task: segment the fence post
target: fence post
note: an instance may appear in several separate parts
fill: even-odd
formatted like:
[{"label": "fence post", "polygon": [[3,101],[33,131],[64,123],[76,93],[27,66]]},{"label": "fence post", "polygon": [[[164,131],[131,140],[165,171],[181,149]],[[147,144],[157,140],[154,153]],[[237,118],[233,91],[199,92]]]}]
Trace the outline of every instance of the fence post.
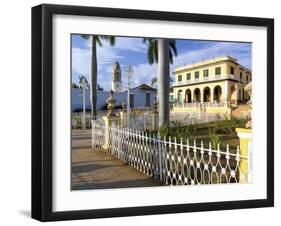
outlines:
[{"label": "fence post", "polygon": [[121,127],[126,127],[126,120],[127,122],[126,115],[127,113],[123,111],[122,110],[119,114],[120,118],[120,123]]},{"label": "fence post", "polygon": [[128,162],[127,162],[130,166],[131,164],[131,128],[127,128],[127,134],[128,136],[127,141],[128,147],[127,145],[127,150]]},{"label": "fence post", "polygon": [[121,159],[120,156],[121,149],[120,151],[121,148],[120,145],[121,140],[120,142],[121,138],[120,136],[121,130],[121,129],[118,125],[117,130],[117,158],[119,159]]},{"label": "fence post", "polygon": [[[157,158],[158,152],[157,146],[155,141],[156,139],[156,138],[155,134],[151,134],[150,132],[151,142],[152,152],[150,153],[152,153],[151,158],[151,163],[153,170],[152,169],[152,174],[156,180],[157,176],[158,165],[157,162],[158,156]],[[157,151],[152,151],[154,150],[155,150]]]},{"label": "fence post", "polygon": [[158,131],[157,140],[157,144],[158,160],[158,166],[159,178],[162,183],[162,174],[163,170],[162,165],[162,151],[161,144],[162,144],[159,132]]},{"label": "fence post", "polygon": [[240,167],[239,183],[251,183],[252,181],[252,162],[251,158],[252,154],[252,129],[238,128],[236,128],[236,131],[240,141],[240,155],[243,157],[240,157],[240,160],[239,169]]},{"label": "fence post", "polygon": [[92,152],[94,150],[95,144],[95,121],[93,120],[91,120],[92,128]]},{"label": "fence post", "polygon": [[103,116],[103,118],[105,125],[105,129],[104,140],[105,138],[104,142],[103,149],[107,151],[109,150],[111,144],[111,140],[112,136],[111,137],[111,132],[110,128],[113,127],[117,126],[118,122],[118,118],[117,116],[113,116],[107,115],[108,116]]},{"label": "fence post", "polygon": [[162,155],[163,159],[162,157],[163,167],[162,171],[163,173],[162,179],[166,185],[167,183],[167,175],[168,169],[167,154],[167,143],[168,145],[167,141],[166,136],[164,136],[163,147],[162,151]]}]

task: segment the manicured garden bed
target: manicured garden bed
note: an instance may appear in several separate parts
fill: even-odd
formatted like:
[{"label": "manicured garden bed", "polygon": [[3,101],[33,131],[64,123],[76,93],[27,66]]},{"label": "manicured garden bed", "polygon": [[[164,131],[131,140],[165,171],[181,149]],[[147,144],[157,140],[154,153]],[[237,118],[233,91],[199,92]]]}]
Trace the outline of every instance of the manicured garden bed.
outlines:
[{"label": "manicured garden bed", "polygon": [[[167,137],[171,136],[173,140],[175,137],[179,142],[181,138],[184,144],[186,144],[188,138],[190,144],[193,144],[194,140],[199,144],[202,140],[205,148],[209,148],[209,144],[211,141],[212,149],[216,149],[219,143],[221,151],[226,150],[226,145],[228,144],[231,152],[235,152],[239,143],[239,139],[235,130],[237,128],[245,128],[246,121],[248,120],[244,118],[240,119],[236,118],[227,119],[206,123],[190,125],[183,125],[180,123],[174,123],[174,125],[169,128],[162,127],[159,131],[161,138]],[[158,131],[154,131],[154,133],[158,133]]]}]

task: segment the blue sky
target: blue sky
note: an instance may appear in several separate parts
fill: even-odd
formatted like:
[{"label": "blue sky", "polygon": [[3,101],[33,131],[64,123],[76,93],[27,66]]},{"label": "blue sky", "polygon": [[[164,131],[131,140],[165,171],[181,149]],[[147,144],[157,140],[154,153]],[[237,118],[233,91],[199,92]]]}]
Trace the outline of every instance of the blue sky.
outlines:
[{"label": "blue sky", "polygon": [[[145,83],[149,84],[153,77],[156,77],[157,71],[157,64],[149,65],[147,59],[147,44],[142,42],[142,38],[120,37],[116,37],[115,46],[111,47],[107,41],[102,41],[102,47],[97,46],[98,76],[98,84],[106,90],[110,90],[111,88],[112,65],[116,60],[120,63],[122,71],[122,76],[123,86],[126,86],[127,80],[127,76],[125,71],[129,64],[133,66],[132,86],[136,86]],[[195,62],[215,57],[228,55],[237,59],[239,63],[248,68],[251,69],[251,53],[252,51],[250,43],[225,42],[217,41],[185,40],[176,40],[176,44],[178,52],[178,56],[174,58],[174,64],[170,66],[172,79],[174,79],[172,72],[175,67],[181,66]],[[88,78],[89,78],[90,59],[90,41],[82,38],[80,35],[72,35],[72,81],[78,83],[78,77],[82,74]]]}]

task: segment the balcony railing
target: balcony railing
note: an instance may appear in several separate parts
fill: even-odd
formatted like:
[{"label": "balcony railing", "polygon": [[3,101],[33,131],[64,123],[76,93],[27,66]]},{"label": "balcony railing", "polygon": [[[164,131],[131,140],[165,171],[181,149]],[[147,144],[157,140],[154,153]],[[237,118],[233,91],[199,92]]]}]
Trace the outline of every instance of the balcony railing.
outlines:
[{"label": "balcony railing", "polygon": [[226,75],[215,75],[215,77],[209,77],[209,76],[207,77],[199,78],[182,81],[178,81],[172,84],[176,86],[177,85],[182,85],[195,84],[200,82],[213,81],[224,79],[233,79],[238,81],[240,80],[237,80],[233,74],[230,74]]},{"label": "balcony railing", "polygon": [[173,106],[175,108],[196,108],[200,107],[204,108],[209,107],[224,107],[229,106],[229,103],[228,103],[224,101],[219,101],[221,102],[200,102],[184,103],[174,103]]}]

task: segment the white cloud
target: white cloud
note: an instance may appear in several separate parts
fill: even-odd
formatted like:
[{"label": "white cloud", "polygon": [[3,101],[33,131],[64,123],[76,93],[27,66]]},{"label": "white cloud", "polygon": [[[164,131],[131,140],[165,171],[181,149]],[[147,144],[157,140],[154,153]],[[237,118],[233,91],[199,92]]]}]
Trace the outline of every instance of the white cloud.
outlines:
[{"label": "white cloud", "polygon": [[143,53],[147,51],[147,45],[142,42],[142,38],[134,38],[126,37],[122,37],[120,38],[116,38],[115,48],[118,50],[125,50],[130,51],[141,52]]},{"label": "white cloud", "polygon": [[79,74],[89,75],[89,69],[90,51],[87,49],[76,48],[72,48],[72,70]]},{"label": "white cloud", "polygon": [[[141,40],[143,40],[142,38],[124,37],[116,37],[115,40],[114,51],[122,50],[138,52],[142,52],[142,53],[147,51],[147,45]],[[112,50],[112,47],[109,42],[105,40],[101,40],[102,44],[102,47],[97,46],[99,48]],[[86,48],[90,48],[91,46],[91,42],[90,40],[86,40],[84,43],[84,47]]]},{"label": "white cloud", "polygon": [[108,44],[103,44],[105,45],[101,46],[102,47],[97,46],[97,53],[98,65],[109,64],[111,64],[116,61],[125,57],[117,53],[119,52],[115,50],[115,46],[114,48]]},{"label": "white cloud", "polygon": [[[192,62],[196,62],[206,59],[204,60],[214,57],[229,55],[237,59],[238,59],[239,63],[247,67],[251,67],[251,53],[249,53],[249,44],[242,43],[224,42],[215,42],[217,43],[212,43],[208,45],[204,46],[200,49],[192,50],[190,51],[186,50],[186,53],[179,54],[175,59],[174,61],[175,63],[175,67],[182,66],[187,64],[191,64]],[[247,50],[244,49],[247,48]]]},{"label": "white cloud", "polygon": [[[78,74],[82,74],[88,77],[90,68],[90,42],[91,41],[87,40],[83,43],[85,43],[85,48],[81,48],[75,47],[72,48],[72,68],[74,72]],[[110,65],[117,60],[124,58],[124,56],[122,56],[116,51],[107,43],[101,47],[97,46],[98,71],[98,73],[105,72],[104,69],[106,68]],[[106,70],[107,72],[111,72],[111,67],[110,70]]]},{"label": "white cloud", "polygon": [[132,86],[136,86],[142,84],[142,83],[146,83],[146,84],[150,85],[152,79],[157,76],[157,65],[155,64],[151,65],[147,64],[139,64],[133,67],[133,75],[132,82],[133,80]]}]

